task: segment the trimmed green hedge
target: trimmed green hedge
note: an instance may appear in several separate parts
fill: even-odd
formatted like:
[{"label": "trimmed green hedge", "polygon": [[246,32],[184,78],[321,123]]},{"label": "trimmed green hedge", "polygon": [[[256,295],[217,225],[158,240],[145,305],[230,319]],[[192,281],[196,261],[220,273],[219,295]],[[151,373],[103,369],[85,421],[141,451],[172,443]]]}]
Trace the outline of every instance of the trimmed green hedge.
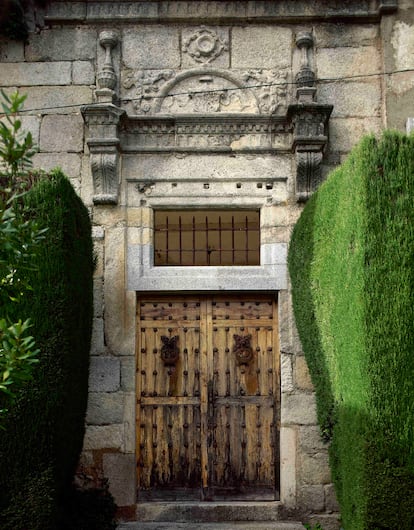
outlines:
[{"label": "trimmed green hedge", "polygon": [[0,527],[4,530],[43,530],[63,527],[59,521],[67,497],[71,495],[71,484],[83,442],[84,422],[87,400],[89,354],[91,334],[93,298],[92,291],[93,257],[90,222],[87,209],[77,196],[67,178],[59,171],[55,171],[48,178],[40,179],[24,197],[26,215],[34,216],[40,225],[48,228],[38,259],[38,267],[28,275],[34,291],[18,305],[18,318],[31,318],[33,325],[31,332],[41,353],[32,380],[8,415],[5,426],[6,430],[0,434]]},{"label": "trimmed green hedge", "polygon": [[346,530],[379,529],[411,529],[414,525],[414,149],[414,137],[387,131],[380,140],[370,137],[363,140],[341,167],[335,170],[307,204],[293,232],[289,254],[289,268],[292,282],[295,317],[317,396],[318,416],[323,436],[330,441],[331,466]]}]

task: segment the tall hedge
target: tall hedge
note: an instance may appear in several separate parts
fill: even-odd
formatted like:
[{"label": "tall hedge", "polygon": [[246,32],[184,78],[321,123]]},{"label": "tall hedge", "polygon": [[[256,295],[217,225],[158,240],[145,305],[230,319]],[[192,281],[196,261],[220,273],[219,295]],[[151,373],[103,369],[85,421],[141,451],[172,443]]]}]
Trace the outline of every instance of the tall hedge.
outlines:
[{"label": "tall hedge", "polygon": [[82,446],[87,398],[88,366],[92,319],[92,286],[93,258],[90,221],[87,210],[64,175],[56,170],[47,178],[40,180],[24,197],[25,215],[33,216],[43,226],[48,228],[45,240],[38,257],[38,266],[29,274],[33,291],[18,306],[18,318],[31,318],[33,325],[31,331],[41,352],[40,361],[35,370],[34,377],[8,416],[4,431],[0,435],[0,527],[4,530],[42,530],[62,528],[60,519]]},{"label": "tall hedge", "polygon": [[298,329],[317,394],[318,417],[323,435],[330,443],[331,468],[340,504],[344,530],[387,529],[409,530],[414,527],[414,218],[414,137],[387,131],[379,141],[369,136],[353,151],[346,162],[334,172],[308,202],[294,230],[289,251],[289,268],[292,281],[294,310]]}]

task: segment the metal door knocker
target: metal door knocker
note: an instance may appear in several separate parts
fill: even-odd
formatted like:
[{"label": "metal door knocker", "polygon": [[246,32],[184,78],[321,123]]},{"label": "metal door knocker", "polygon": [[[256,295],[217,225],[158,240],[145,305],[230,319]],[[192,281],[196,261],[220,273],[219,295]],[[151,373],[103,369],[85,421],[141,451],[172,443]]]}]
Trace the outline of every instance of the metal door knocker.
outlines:
[{"label": "metal door knocker", "polygon": [[161,357],[164,363],[164,366],[174,366],[178,360],[180,351],[177,344],[180,336],[169,337],[165,336],[161,336],[161,341],[162,339],[163,344],[161,348]]},{"label": "metal door knocker", "polygon": [[233,334],[234,340],[233,353],[235,354],[238,365],[248,365],[253,358],[253,350],[250,342],[252,337],[251,334],[240,336],[242,335]]}]

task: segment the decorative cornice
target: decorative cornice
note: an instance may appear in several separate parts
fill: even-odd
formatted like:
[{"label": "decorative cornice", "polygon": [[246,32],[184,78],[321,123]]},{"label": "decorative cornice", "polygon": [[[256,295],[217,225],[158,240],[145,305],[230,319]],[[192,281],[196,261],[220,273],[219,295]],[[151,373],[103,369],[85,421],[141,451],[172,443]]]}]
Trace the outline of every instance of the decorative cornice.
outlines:
[{"label": "decorative cornice", "polygon": [[81,0],[76,2],[66,1],[52,1],[46,12],[45,22],[116,22],[123,21],[144,23],[149,22],[162,22],[166,21],[177,22],[184,21],[202,23],[207,23],[211,22],[225,24],[235,21],[264,22],[298,23],[320,21],[349,21],[362,20],[366,22],[379,21],[382,15],[394,12],[398,9],[398,0],[350,0],[346,2],[342,0],[315,0],[311,3],[307,0],[296,0],[294,13],[286,7],[286,3],[275,0],[268,1],[264,0],[249,1],[245,0],[221,1],[190,0],[184,1],[175,0],[165,1],[105,1]]},{"label": "decorative cornice", "polygon": [[[121,123],[120,129],[121,151],[126,152],[157,152],[161,151],[174,152],[188,151],[193,152],[285,152],[290,151],[289,133],[292,129],[292,125],[286,121],[285,117],[237,114],[222,114],[216,115],[182,115],[173,117],[160,115],[150,117],[146,116],[130,116]],[[274,141],[277,136],[279,143]],[[279,139],[284,136],[284,142]]]}]

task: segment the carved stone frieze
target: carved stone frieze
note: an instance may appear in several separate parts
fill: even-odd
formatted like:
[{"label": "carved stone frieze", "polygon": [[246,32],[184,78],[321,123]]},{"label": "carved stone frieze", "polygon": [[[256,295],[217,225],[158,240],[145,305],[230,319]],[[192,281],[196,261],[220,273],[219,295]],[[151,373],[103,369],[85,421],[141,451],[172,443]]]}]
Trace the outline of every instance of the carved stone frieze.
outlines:
[{"label": "carved stone frieze", "polygon": [[228,51],[228,39],[222,37],[214,29],[201,26],[200,28],[192,32],[189,36],[184,38],[183,43],[183,52],[187,54],[196,62],[206,65],[212,62],[220,56],[224,51]]},{"label": "carved stone frieze", "polygon": [[81,111],[85,121],[89,129],[89,138],[87,142],[90,150],[90,157],[91,171],[93,180],[94,192],[93,200],[95,204],[116,204],[118,200],[119,177],[118,172],[119,147],[118,128],[118,124],[121,116],[126,112],[111,104],[97,104],[82,107]]},{"label": "carved stone frieze", "polygon": [[121,124],[120,130],[121,148],[126,152],[187,151],[206,151],[211,152],[234,151],[286,151],[290,150],[289,133],[291,125],[286,123],[284,118],[272,118],[254,115],[243,115],[237,116],[224,114],[215,116],[185,116],[179,117],[155,116],[150,118],[132,117]]},{"label": "carved stone frieze", "polygon": [[122,87],[127,90],[130,97],[126,99],[126,104],[130,101],[135,112],[139,114],[148,113],[152,110],[154,103],[159,96],[160,87],[175,76],[175,72],[171,70],[148,71],[148,70],[140,71],[135,71],[131,69],[124,69],[123,74]]},{"label": "carved stone frieze", "polygon": [[242,77],[246,84],[256,93],[258,98],[260,111],[265,114],[268,113],[272,114],[282,107],[286,104],[287,93],[288,69],[274,70],[266,70],[260,69],[258,70],[249,70],[243,73]]},{"label": "carved stone frieze", "polygon": [[167,114],[218,113],[223,112],[272,114],[279,111],[286,106],[288,73],[287,69],[283,70],[275,70],[253,69],[240,72],[202,68],[189,70],[178,73],[171,70],[149,71],[142,71],[124,70],[122,85],[126,92],[125,103],[131,106],[137,114],[147,113],[151,114],[162,113]]}]

